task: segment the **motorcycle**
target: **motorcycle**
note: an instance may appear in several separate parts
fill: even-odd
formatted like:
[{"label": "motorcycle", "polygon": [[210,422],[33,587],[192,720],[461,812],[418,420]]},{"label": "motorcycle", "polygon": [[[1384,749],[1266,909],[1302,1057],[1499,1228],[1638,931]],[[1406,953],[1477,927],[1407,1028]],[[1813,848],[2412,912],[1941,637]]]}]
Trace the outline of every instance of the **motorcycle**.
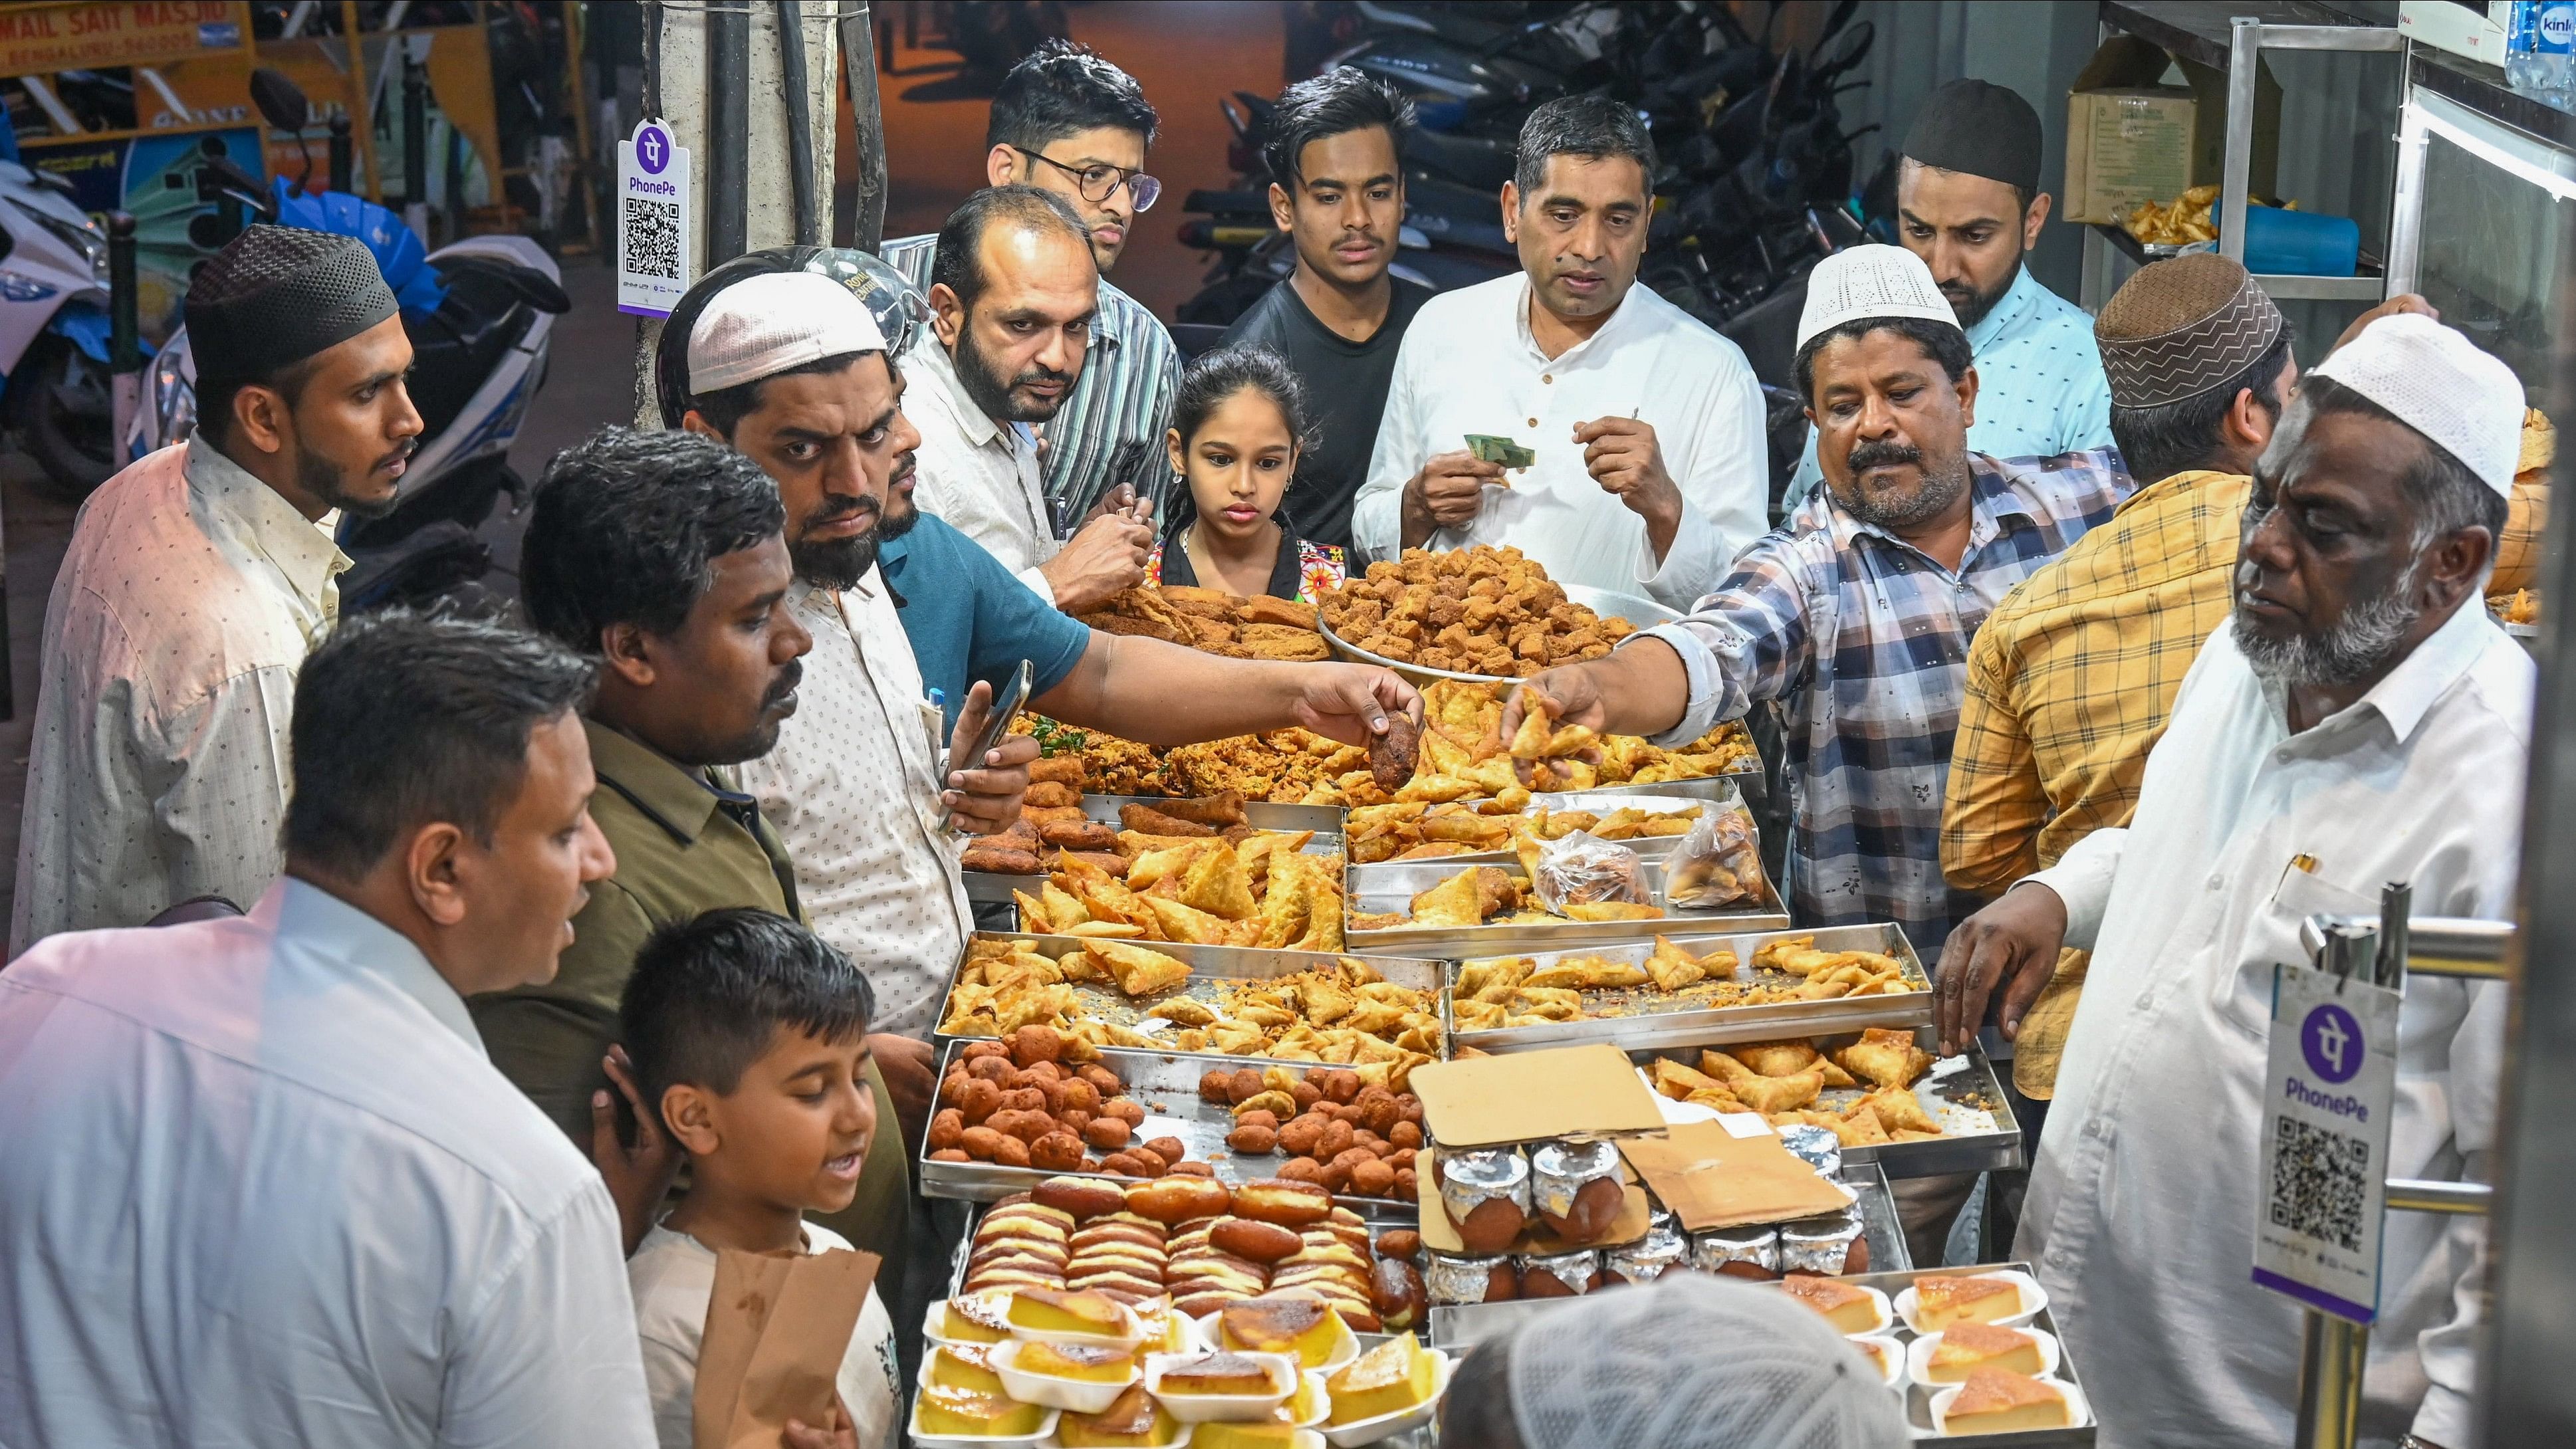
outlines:
[{"label": "motorcycle", "polygon": [[[424,426],[389,513],[372,519],[343,519],[338,537],[354,566],[339,580],[344,613],[430,600],[473,584],[489,570],[493,556],[484,535],[503,506],[512,518],[525,506],[528,490],[506,457],[546,376],[552,320],[571,309],[556,264],[534,241],[519,236],[468,236],[429,253],[393,212],[340,190],[308,193],[282,176],[269,187],[226,163],[226,193],[261,220],[355,237],[368,246],[397,301],[415,359],[406,385]],[[194,429],[196,369],[184,327],[172,335],[149,370],[149,396],[127,441],[129,458],[183,439]],[[257,72],[252,93],[270,127],[298,132],[309,119],[303,96],[281,75]]]},{"label": "motorcycle", "polygon": [[47,490],[76,501],[113,473],[116,468],[109,378],[109,328],[106,233],[72,201],[72,187],[58,177],[9,161],[0,161],[0,414],[41,469]]}]

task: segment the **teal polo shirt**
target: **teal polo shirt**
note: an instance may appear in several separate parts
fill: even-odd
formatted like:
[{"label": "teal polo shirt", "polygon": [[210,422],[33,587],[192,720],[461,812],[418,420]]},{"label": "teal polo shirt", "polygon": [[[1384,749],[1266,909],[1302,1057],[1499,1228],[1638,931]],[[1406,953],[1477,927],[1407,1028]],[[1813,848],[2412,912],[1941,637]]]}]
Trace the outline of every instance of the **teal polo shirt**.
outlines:
[{"label": "teal polo shirt", "polygon": [[926,689],[937,692],[952,734],[967,690],[976,679],[989,682],[998,695],[1024,658],[1033,665],[1033,694],[1047,693],[1072,671],[1089,645],[1091,630],[1041,598],[972,539],[926,512],[905,534],[882,545],[879,556],[880,573],[891,590]]}]

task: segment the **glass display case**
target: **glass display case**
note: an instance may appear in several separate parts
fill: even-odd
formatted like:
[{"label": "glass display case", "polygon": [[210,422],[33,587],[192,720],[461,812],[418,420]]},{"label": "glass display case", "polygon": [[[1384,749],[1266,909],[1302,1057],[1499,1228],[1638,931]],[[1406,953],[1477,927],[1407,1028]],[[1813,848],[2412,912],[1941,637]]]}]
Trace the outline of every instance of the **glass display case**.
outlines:
[{"label": "glass display case", "polygon": [[2396,192],[2389,258],[2390,290],[2421,292],[2449,323],[2510,364],[2536,403],[2547,400],[2554,333],[2563,327],[2569,302],[2558,293],[2563,261],[2576,235],[2576,116],[2509,91],[2495,68],[2419,47],[2410,54],[2408,91],[2401,114]]}]

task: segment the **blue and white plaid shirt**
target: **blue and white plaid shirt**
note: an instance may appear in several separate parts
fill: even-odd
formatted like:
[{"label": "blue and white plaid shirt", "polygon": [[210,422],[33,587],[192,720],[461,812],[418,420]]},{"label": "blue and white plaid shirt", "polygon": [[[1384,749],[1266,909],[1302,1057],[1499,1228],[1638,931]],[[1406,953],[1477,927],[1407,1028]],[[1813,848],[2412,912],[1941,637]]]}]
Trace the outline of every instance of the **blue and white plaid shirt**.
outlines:
[{"label": "blue and white plaid shirt", "polygon": [[1802,926],[1895,921],[1928,962],[1955,923],[1980,902],[1946,886],[1939,861],[1939,828],[1970,643],[1987,614],[2022,580],[2112,514],[2133,487],[2115,452],[2102,451],[2006,461],[1971,452],[1973,524],[1957,570],[1843,511],[1822,489],[1737,558],[1731,575],[1685,619],[1635,635],[1662,639],[1680,654],[1690,679],[1685,716],[1656,742],[1679,745],[1767,700],[1780,707],[1795,816],[1790,855],[1791,901]]},{"label": "blue and white plaid shirt", "polygon": [[[1056,417],[1036,430],[1048,441],[1040,467],[1059,533],[1069,532],[1104,496],[1121,483],[1132,484],[1138,496],[1154,500],[1157,525],[1168,515],[1173,481],[1165,440],[1180,373],[1180,357],[1166,327],[1143,305],[1102,278],[1087,361]],[[937,236],[928,234],[883,242],[878,255],[928,294]]]}]

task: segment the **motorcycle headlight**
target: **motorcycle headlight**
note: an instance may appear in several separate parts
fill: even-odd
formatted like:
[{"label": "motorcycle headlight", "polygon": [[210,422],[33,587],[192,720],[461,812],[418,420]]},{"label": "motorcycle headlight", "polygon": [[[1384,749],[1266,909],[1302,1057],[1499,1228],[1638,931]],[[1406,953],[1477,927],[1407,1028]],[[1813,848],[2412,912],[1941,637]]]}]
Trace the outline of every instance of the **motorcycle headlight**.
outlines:
[{"label": "motorcycle headlight", "polygon": [[18,208],[59,240],[83,257],[95,280],[104,283],[107,278],[107,239],[102,229],[85,219],[76,223],[21,203]]},{"label": "motorcycle headlight", "polygon": [[192,432],[196,419],[196,400],[193,387],[182,375],[175,349],[166,349],[155,360],[152,370],[152,391],[160,442],[163,446],[183,440]]}]

